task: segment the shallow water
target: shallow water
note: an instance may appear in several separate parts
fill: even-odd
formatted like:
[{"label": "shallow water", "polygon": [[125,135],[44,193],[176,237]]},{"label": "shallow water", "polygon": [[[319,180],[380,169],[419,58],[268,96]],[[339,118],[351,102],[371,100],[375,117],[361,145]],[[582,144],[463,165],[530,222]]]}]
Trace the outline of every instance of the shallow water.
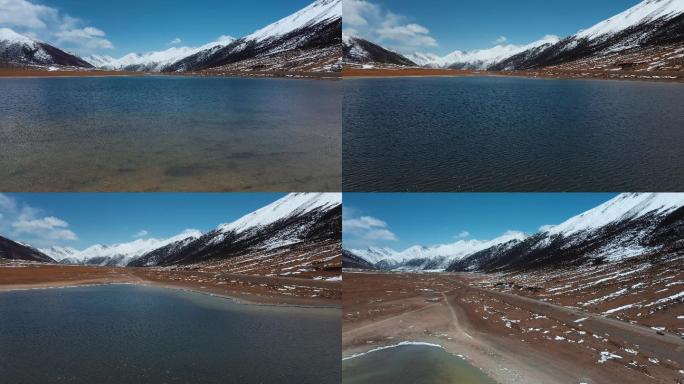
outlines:
[{"label": "shallow water", "polygon": [[0,79],[0,190],[47,191],[250,191],[339,191],[341,180],[341,109],[342,84],[337,81],[232,78],[208,78],[158,76],[148,77],[58,78]]},{"label": "shallow water", "polygon": [[107,286],[10,292],[0,294],[0,382],[28,384],[75,383],[340,383],[340,310],[238,305],[226,299],[194,293],[158,288],[114,285]]},{"label": "shallow water", "polygon": [[462,78],[345,79],[343,111],[343,167],[345,191],[651,191],[680,191],[684,189],[684,85],[672,83],[475,77]]},{"label": "shallow water", "polygon": [[381,350],[343,361],[342,376],[342,382],[346,384],[444,384],[496,384],[493,380],[486,376],[478,369],[470,365],[462,359],[436,347],[417,345],[409,345]]}]

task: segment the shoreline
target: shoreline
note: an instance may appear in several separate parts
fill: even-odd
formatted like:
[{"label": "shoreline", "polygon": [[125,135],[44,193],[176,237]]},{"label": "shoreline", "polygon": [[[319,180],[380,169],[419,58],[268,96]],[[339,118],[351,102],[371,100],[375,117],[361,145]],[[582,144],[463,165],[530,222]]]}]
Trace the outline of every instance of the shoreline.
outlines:
[{"label": "shoreline", "polygon": [[99,78],[122,77],[199,77],[226,78],[252,78],[275,79],[284,79],[299,80],[303,79],[316,80],[338,80],[342,78],[341,72],[249,72],[245,71],[237,72],[204,71],[196,72],[181,72],[179,73],[121,71],[109,70],[85,70],[81,71],[77,70],[50,71],[44,70],[14,69],[0,68],[0,79],[26,79],[49,78]]},{"label": "shoreline", "polygon": [[[343,79],[366,79],[415,78],[445,78],[468,77],[494,77],[551,80],[586,80],[617,81],[641,81],[663,83],[684,83],[684,73],[678,73],[674,76],[668,77],[660,72],[649,73],[643,72],[633,72],[623,73],[624,77],[609,76],[620,73],[608,71],[567,71],[561,74],[539,71],[499,71],[495,72],[489,71],[433,69],[345,69],[341,72]],[[592,74],[598,76],[587,76],[582,74]]]},{"label": "shoreline", "polygon": [[[231,275],[230,279],[236,281],[234,285],[223,283],[214,283],[199,279],[203,281],[187,280],[188,276],[181,271],[160,275],[159,271],[134,268],[28,265],[22,266],[4,267],[0,265],[0,292],[6,292],[30,290],[72,288],[91,286],[125,284],[173,289],[226,298],[240,304],[253,305],[312,308],[329,308],[342,309],[338,291],[341,291],[341,282],[285,278],[276,279],[268,276],[250,275]],[[313,298],[305,293],[293,294],[290,290],[281,294],[279,288],[290,285],[305,287],[305,292],[309,289],[322,289],[330,291],[330,297],[317,296]]]},{"label": "shoreline", "polygon": [[255,301],[251,301],[228,295],[213,292],[209,290],[203,290],[190,287],[176,286],[168,284],[159,284],[154,282],[144,281],[138,282],[134,281],[126,282],[128,281],[103,282],[83,283],[74,282],[42,283],[22,285],[18,285],[0,286],[0,293],[13,292],[58,289],[65,289],[91,287],[122,285],[130,285],[140,287],[152,287],[177,291],[187,292],[229,300],[235,304],[240,305],[268,307],[293,308],[316,309],[342,309],[341,305],[315,305],[280,303],[262,303]]}]

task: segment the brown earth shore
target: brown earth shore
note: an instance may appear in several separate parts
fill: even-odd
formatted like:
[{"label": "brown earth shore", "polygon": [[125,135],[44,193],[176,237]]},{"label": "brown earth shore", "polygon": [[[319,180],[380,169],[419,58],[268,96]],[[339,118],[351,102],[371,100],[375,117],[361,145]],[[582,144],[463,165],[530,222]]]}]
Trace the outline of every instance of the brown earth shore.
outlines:
[{"label": "brown earth shore", "polygon": [[128,284],[151,285],[169,288],[188,290],[230,298],[246,304],[255,304],[340,307],[341,283],[337,281],[318,280],[299,278],[230,274],[217,272],[208,273],[199,271],[177,270],[157,268],[126,268],[75,266],[12,262],[0,264],[0,291],[45,288],[69,287],[108,284]]},{"label": "brown earth shore", "polygon": [[207,77],[251,77],[274,78],[283,78],[332,79],[339,79],[342,75],[338,72],[314,72],[292,71],[229,71],[213,70],[193,72],[169,73],[157,73],[122,71],[94,70],[62,70],[52,71],[41,69],[13,68],[0,68],[0,78],[27,78],[60,77],[126,77],[149,76],[184,76]]},{"label": "brown earth shore", "polygon": [[545,79],[583,79],[651,81],[672,82],[684,82],[684,72],[680,71],[614,71],[592,70],[537,70],[515,71],[488,71],[466,70],[421,68],[358,68],[354,67],[342,69],[342,77],[347,78],[422,77],[471,77],[475,76],[506,77],[540,78]]},{"label": "brown earth shore", "polygon": [[461,356],[500,383],[635,383],[684,383],[684,341],[671,334],[661,335],[646,327],[600,316],[575,308],[565,307],[530,298],[478,287],[481,276],[469,274],[421,274],[417,273],[345,272],[343,287],[343,357],[361,353],[380,346],[393,345],[403,341],[428,342],[441,345],[450,352]]}]

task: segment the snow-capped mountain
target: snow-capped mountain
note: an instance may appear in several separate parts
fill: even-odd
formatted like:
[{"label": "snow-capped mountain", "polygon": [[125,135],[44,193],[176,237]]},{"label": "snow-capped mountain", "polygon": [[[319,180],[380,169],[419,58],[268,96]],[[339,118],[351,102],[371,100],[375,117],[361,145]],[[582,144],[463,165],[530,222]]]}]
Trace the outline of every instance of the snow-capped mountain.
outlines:
[{"label": "snow-capped mountain", "polygon": [[89,62],[98,68],[113,70],[161,72],[168,66],[173,64],[182,59],[200,52],[213,52],[222,48],[232,43],[235,39],[229,36],[222,36],[217,40],[198,47],[172,47],[162,51],[148,52],[143,54],[133,53],[128,54],[120,58],[114,58],[109,56],[93,55],[84,58]]},{"label": "snow-capped mountain", "polygon": [[617,262],[638,256],[675,253],[684,251],[684,194],[670,193],[634,193],[620,195],[588,211],[569,219],[561,224],[549,227],[517,244],[503,248],[494,248],[486,249],[455,262],[447,269],[451,271],[498,271],[574,265],[585,263]]},{"label": "snow-capped mountain", "polygon": [[346,249],[350,254],[362,259],[379,269],[400,270],[444,270],[456,261],[460,260],[485,249],[502,244],[516,244],[524,240],[528,236],[521,232],[510,231],[492,240],[460,240],[453,243],[428,247],[424,246],[413,246],[403,251],[395,251],[389,248],[370,247],[366,249]]},{"label": "snow-capped mountain", "polygon": [[371,66],[416,66],[417,63],[398,53],[391,51],[369,41],[364,39],[343,34],[343,56],[345,64],[353,64]]},{"label": "snow-capped mountain", "polygon": [[520,53],[498,63],[494,69],[535,69],[576,63],[575,68],[593,69],[622,68],[633,68],[653,70],[658,69],[666,69],[670,60],[681,59],[684,55],[684,0],[645,0],[640,3],[619,14],[594,25],[543,49],[530,50]]},{"label": "snow-capped mountain", "polygon": [[7,63],[12,65],[27,66],[65,66],[91,68],[92,65],[80,58],[71,54],[65,52],[49,44],[35,40],[20,34],[8,28],[0,28],[0,63]]},{"label": "snow-capped mountain", "polygon": [[512,44],[498,45],[491,48],[468,51],[455,51],[443,57],[432,54],[426,54],[418,53],[407,56],[413,61],[422,66],[436,68],[465,69],[474,70],[486,70],[495,65],[515,55],[531,50],[549,47],[556,43],[560,40],[557,36],[549,35],[537,41],[524,45],[516,45]]},{"label": "snow-capped mountain", "polygon": [[27,245],[16,242],[1,236],[0,237],[0,259],[18,260],[54,263],[55,261],[47,255],[40,251]]},{"label": "snow-capped mountain", "polygon": [[125,266],[135,259],[159,248],[180,242],[185,242],[199,238],[203,234],[196,230],[187,230],[177,235],[166,239],[157,239],[153,238],[143,239],[136,239],[135,241],[110,245],[94,245],[83,250],[76,250],[72,248],[55,247],[39,250],[43,253],[64,264],[78,264],[108,266]]},{"label": "snow-capped mountain", "polygon": [[342,0],[318,0],[303,9],[217,50],[201,51],[185,58],[168,67],[166,71],[192,71],[212,69],[231,70],[280,71],[292,70],[329,71],[340,65],[341,52]]},{"label": "snow-capped mountain", "polygon": [[129,265],[140,266],[190,264],[219,259],[226,259],[251,252],[275,250],[320,241],[327,241],[340,237],[342,196],[338,193],[292,193],[233,222],[221,225],[195,240],[181,246],[169,248],[158,252],[152,252],[137,259]]}]

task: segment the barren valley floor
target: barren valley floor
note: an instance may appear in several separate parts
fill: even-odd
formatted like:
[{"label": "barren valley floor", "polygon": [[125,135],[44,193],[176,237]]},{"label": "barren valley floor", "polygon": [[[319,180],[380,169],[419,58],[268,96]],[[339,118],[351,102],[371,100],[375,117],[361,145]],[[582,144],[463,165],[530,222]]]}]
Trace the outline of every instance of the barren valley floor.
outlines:
[{"label": "barren valley floor", "polygon": [[[511,289],[497,289],[492,275],[395,273],[357,271],[344,274],[343,303],[343,356],[349,356],[381,346],[394,345],[404,341],[427,342],[441,345],[451,353],[459,355],[497,381],[503,383],[642,383],[681,382],[684,376],[684,341],[669,331],[662,335],[646,326],[603,316],[586,308],[563,306],[520,294]],[[676,301],[663,309],[674,319],[684,311],[682,303]],[[499,275],[499,281],[508,281]]]}]

